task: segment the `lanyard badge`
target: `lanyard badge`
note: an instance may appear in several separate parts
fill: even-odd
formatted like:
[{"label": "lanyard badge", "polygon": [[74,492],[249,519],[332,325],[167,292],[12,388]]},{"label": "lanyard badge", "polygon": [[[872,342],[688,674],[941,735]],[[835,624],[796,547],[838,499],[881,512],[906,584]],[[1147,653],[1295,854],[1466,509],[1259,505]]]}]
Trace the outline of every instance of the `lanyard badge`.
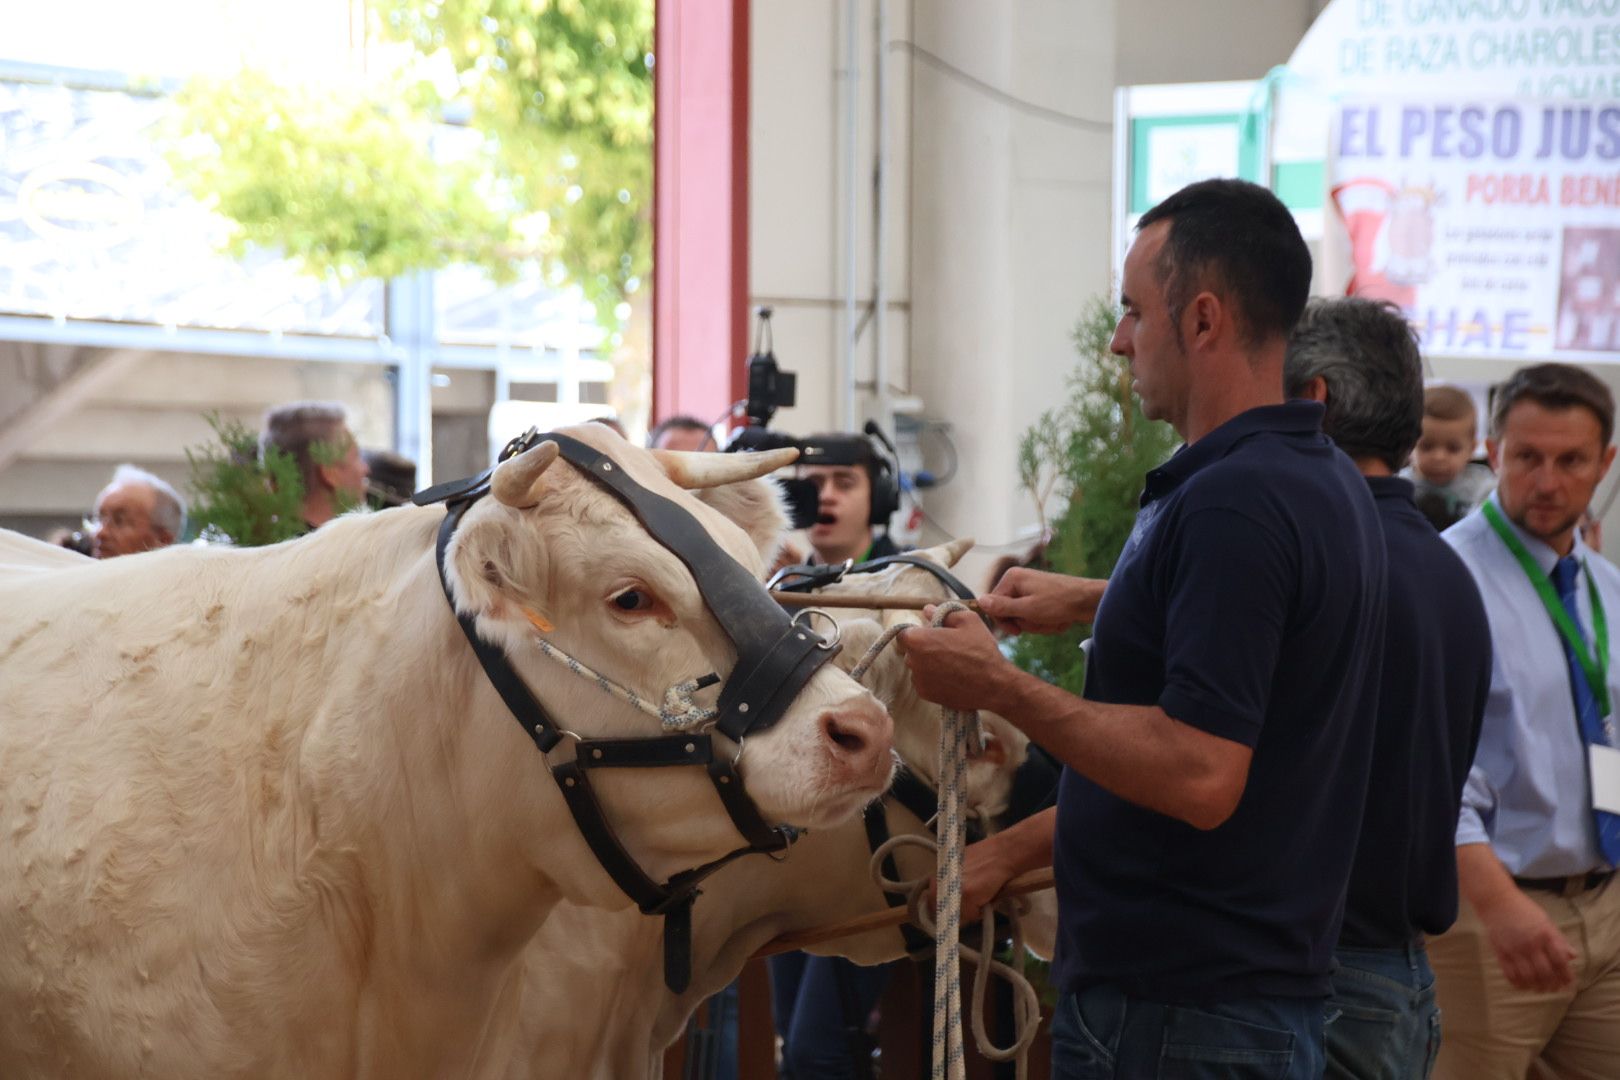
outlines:
[{"label": "lanyard badge", "polygon": [[1550,579],[1504,519],[1493,501],[1486,501],[1481,508],[1485,517],[1519,563],[1559,632],[1571,649],[1592,692],[1606,727],[1612,709],[1607,681],[1609,658],[1609,634],[1605,610],[1591,574],[1587,573],[1586,578],[1595,631],[1596,655],[1565,607]]}]

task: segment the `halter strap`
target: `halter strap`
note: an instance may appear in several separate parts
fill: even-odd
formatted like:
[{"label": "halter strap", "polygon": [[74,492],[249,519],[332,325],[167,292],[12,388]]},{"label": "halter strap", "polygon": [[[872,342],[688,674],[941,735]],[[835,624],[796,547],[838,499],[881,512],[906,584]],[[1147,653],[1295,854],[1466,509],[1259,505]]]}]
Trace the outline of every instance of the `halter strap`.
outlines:
[{"label": "halter strap", "polygon": [[[793,826],[768,824],[746,791],[732,760],[717,756],[708,732],[688,732],[644,738],[578,740],[574,761],[547,763],[581,834],[606,873],[644,914],[665,916],[665,985],[679,994],[690,984],[691,910],[703,879],[736,859],[748,854],[781,852],[800,835]],[[674,553],[689,568],[707,606],[737,648],[739,659],[719,698],[717,727],[741,747],[746,736],[779,721],[810,677],[839,651],[777,607],[747,570],[725,553],[689,511],[636,483],[611,457],[569,436],[553,433],[541,437],[532,429],[502,450],[501,462],[544,441],[556,441],[561,456],[625,504],[654,539]],[[703,766],[730,818],[748,844],[705,864],[674,874],[662,885],[649,876],[619,840],[589,782],[590,769],[650,767]],[[436,565],[448,604],[489,681],[537,749],[547,755],[566,735],[513,667],[504,650],[479,636],[474,618],[457,610],[446,567],[449,542],[467,509],[490,491],[491,468],[475,477],[439,485],[413,496],[415,504],[448,503],[435,548]]]}]

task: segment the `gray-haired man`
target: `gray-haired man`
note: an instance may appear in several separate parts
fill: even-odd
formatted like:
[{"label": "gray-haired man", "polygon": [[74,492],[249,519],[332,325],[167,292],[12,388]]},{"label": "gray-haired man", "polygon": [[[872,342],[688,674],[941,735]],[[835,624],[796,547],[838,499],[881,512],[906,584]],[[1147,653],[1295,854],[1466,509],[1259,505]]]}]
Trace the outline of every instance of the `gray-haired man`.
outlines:
[{"label": "gray-haired man", "polygon": [[1458,885],[1453,843],[1462,791],[1477,743],[1490,680],[1490,638],[1482,602],[1467,568],[1415,506],[1413,484],[1394,475],[1406,462],[1421,432],[1423,393],[1418,345],[1398,309],[1358,298],[1311,302],[1290,340],[1284,365],[1287,394],[1326,402],[1323,430],[1357,463],[1373,494],[1386,540],[1388,575],[1384,661],[1378,698],[1372,773],[1339,942],[1326,1038],[1329,1077],[1427,1077],[1439,1048],[1440,1018],[1423,935],[1444,932],[1458,916]]},{"label": "gray-haired man", "polygon": [[112,479],[95,500],[92,527],[92,550],[96,558],[107,558],[138,553],[172,544],[184,534],[186,515],[186,504],[171,485],[153,474],[131,464],[120,464]]}]

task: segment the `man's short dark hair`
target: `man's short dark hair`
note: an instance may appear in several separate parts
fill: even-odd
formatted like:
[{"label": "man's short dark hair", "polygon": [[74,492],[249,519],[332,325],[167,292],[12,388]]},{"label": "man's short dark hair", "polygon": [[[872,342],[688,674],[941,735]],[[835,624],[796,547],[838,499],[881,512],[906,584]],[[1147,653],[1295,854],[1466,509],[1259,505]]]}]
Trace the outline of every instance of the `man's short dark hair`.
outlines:
[{"label": "man's short dark hair", "polygon": [[1324,431],[1352,458],[1374,458],[1396,472],[1404,466],[1421,434],[1424,395],[1420,352],[1415,335],[1399,309],[1389,302],[1354,298],[1310,301],[1289,340],[1283,374],[1288,397],[1302,397],[1313,378],[1322,377],[1328,387]]},{"label": "man's short dark hair", "polygon": [[1500,439],[1508,412],[1518,403],[1529,400],[1551,411],[1583,406],[1592,412],[1600,424],[1603,447],[1609,446],[1614,428],[1614,400],[1610,390],[1602,381],[1580,367],[1559,363],[1543,363],[1522,368],[1496,387],[1493,393],[1491,431],[1494,438]]},{"label": "man's short dark hair", "polygon": [[306,496],[323,486],[319,471],[322,464],[331,464],[330,459],[318,460],[317,445],[332,450],[346,450],[347,416],[344,406],[335,402],[296,402],[270,409],[265,415],[259,441],[261,457],[272,446],[292,457],[298,465]]},{"label": "man's short dark hair", "polygon": [[711,426],[688,414],[674,414],[659,422],[649,433],[646,444],[649,448],[657,446],[660,439],[669,431],[692,431],[701,433],[707,436],[711,435]]},{"label": "man's short dark hair", "polygon": [[1170,226],[1155,267],[1179,341],[1181,315],[1199,290],[1215,291],[1233,310],[1244,341],[1251,346],[1291,333],[1303,310],[1309,291],[1312,269],[1310,253],[1289,210],[1271,192],[1253,183],[1234,179],[1216,179],[1189,184],[1148,211],[1138,222],[1139,231],[1165,220]]}]

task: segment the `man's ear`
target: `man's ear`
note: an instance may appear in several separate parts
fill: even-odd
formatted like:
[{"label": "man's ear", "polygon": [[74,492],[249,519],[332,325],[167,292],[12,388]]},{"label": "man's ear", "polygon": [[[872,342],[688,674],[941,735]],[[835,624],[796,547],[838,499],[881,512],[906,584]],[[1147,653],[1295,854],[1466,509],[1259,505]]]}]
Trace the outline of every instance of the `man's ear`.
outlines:
[{"label": "man's ear", "polygon": [[1499,473],[1501,468],[1500,451],[1500,443],[1496,439],[1488,437],[1485,441],[1487,458],[1490,467],[1493,472]]},{"label": "man's ear", "polygon": [[1215,343],[1226,329],[1230,319],[1229,314],[1218,296],[1208,291],[1200,291],[1187,306],[1184,317],[1186,333],[1185,337],[1191,347],[1207,346]]}]

